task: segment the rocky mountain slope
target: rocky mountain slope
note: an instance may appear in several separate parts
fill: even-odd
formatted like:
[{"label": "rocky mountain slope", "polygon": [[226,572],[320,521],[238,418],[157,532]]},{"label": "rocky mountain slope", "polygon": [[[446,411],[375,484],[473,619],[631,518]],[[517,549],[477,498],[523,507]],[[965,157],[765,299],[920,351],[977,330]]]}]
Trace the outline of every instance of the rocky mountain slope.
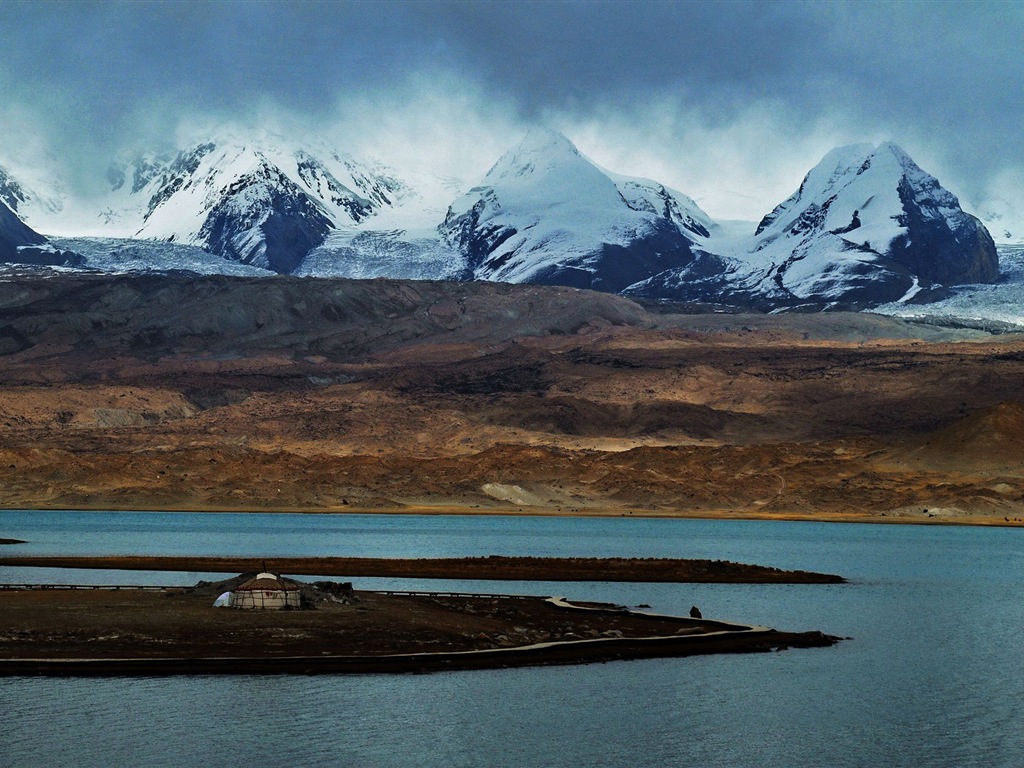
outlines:
[{"label": "rocky mountain slope", "polygon": [[1000,324],[1024,328],[1024,246],[998,245],[997,250],[999,256],[1000,278],[996,283],[969,284],[952,288],[948,297],[925,304],[894,303],[875,307],[873,311],[881,313],[950,324],[958,323],[975,325],[986,324],[996,327]]}]

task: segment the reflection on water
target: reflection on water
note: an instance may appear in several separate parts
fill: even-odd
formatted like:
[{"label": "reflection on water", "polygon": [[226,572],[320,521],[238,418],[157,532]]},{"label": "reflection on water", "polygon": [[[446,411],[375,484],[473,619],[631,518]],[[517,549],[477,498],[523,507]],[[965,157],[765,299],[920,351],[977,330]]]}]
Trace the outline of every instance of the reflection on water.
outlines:
[{"label": "reflection on water", "polygon": [[[500,583],[359,579],[357,588],[442,588],[568,595],[684,613],[695,603],[709,616],[854,637],[834,648],[747,656],[654,660],[583,666],[404,676],[56,680],[0,679],[0,764],[7,766],[215,765],[476,766],[532,765],[661,766],[676,764],[894,766],[1024,765],[1024,738],[1016,716],[1024,694],[1020,644],[1024,630],[1024,534],[1020,530],[673,520],[383,517],[357,516],[0,513],[0,535],[30,540],[16,551],[35,554],[183,554],[429,556],[505,554],[709,557],[839,573],[853,580],[848,585],[805,586]],[[59,580],[97,581],[96,572],[65,571]],[[0,569],[3,581],[56,579],[24,579],[25,569]],[[201,574],[173,575],[179,583],[193,583]],[[116,574],[114,581],[135,581],[138,574]],[[167,582],[169,574],[148,574],[153,583]]]}]

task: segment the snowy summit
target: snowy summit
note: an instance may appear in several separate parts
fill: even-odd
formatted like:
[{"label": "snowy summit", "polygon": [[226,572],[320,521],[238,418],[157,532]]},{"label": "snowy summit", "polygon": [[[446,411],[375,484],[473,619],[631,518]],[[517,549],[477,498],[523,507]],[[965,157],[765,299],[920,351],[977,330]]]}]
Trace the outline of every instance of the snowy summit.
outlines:
[{"label": "snowy summit", "polygon": [[993,241],[979,220],[961,210],[958,199],[920,168],[898,145],[888,142],[878,146],[854,145],[831,150],[807,175],[796,192],[763,218],[752,236],[707,243],[708,256],[696,264],[654,277],[628,290],[638,295],[753,303],[767,307],[818,304],[862,308],[886,302],[920,300],[934,293],[937,286],[995,281],[998,277],[998,261]]},{"label": "snowy summit", "polygon": [[473,279],[559,284],[617,292],[648,275],[689,262],[692,245],[707,238],[716,225],[692,200],[655,182],[610,174],[582,155],[564,135],[546,130],[533,130],[517,145],[503,155],[479,184],[452,204],[439,230],[448,244],[464,253]]}]

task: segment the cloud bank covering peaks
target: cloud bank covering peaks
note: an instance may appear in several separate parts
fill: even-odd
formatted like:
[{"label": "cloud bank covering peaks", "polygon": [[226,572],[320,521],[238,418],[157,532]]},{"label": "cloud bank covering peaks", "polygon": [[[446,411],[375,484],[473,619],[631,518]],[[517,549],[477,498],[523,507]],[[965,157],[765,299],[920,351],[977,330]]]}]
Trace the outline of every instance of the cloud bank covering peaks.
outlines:
[{"label": "cloud bank covering peaks", "polygon": [[83,194],[95,192],[112,157],[126,151],[183,146],[214,126],[322,139],[345,151],[474,183],[530,126],[545,125],[569,135],[581,151],[611,170],[655,178],[692,196],[715,219],[757,219],[795,190],[806,170],[835,145],[894,139],[976,212],[1003,207],[1011,217],[1024,195],[1024,113],[1018,93],[1024,70],[1018,42],[1024,38],[1024,4],[1019,2],[927,3],[696,2],[616,3],[311,2],[43,3],[0,2],[0,96],[0,159],[31,169],[60,168],[64,183]]}]

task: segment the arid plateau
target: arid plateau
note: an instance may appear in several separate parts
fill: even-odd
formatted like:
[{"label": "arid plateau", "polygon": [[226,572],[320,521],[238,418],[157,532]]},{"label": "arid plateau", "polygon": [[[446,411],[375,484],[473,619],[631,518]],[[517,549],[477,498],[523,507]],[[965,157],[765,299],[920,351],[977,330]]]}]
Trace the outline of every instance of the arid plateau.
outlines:
[{"label": "arid plateau", "polygon": [[8,273],[0,284],[0,505],[7,508],[357,511],[770,517],[850,520],[1016,524],[1024,517],[1024,336],[982,328],[945,327],[859,313],[741,314],[708,306],[635,303],[622,297],[566,288],[475,283],[167,275],[100,275],[28,271]]}]

